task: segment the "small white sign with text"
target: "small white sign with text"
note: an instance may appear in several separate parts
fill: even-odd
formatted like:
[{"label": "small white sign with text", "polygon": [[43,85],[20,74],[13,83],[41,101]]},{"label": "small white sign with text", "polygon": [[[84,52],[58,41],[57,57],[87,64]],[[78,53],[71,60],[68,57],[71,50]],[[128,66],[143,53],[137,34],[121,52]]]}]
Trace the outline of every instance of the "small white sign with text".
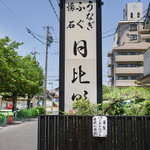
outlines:
[{"label": "small white sign with text", "polygon": [[107,117],[105,116],[94,116],[92,119],[92,123],[93,131],[92,129],[93,133],[93,137],[107,137]]}]

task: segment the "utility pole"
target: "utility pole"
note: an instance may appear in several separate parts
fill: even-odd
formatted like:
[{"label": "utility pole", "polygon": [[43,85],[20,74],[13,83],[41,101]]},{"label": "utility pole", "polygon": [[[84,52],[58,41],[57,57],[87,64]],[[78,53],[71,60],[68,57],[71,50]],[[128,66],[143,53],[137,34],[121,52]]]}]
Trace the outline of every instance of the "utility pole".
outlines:
[{"label": "utility pole", "polygon": [[32,56],[33,54],[36,59],[36,55],[41,53],[37,52],[35,46],[34,48],[34,52],[31,52]]},{"label": "utility pole", "polygon": [[47,33],[46,44],[46,54],[45,67],[45,80],[44,93],[44,107],[46,110],[46,97],[47,83],[47,69],[48,55],[48,48],[53,41],[53,39],[51,35],[49,29],[52,27],[48,26],[43,28],[45,29],[46,28],[47,29]]}]

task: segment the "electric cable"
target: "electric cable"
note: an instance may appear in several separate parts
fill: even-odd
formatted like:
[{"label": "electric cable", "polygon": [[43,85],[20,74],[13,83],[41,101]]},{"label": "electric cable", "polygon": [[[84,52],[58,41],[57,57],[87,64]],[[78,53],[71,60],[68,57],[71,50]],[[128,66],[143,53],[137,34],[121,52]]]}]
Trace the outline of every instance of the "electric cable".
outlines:
[{"label": "electric cable", "polygon": [[51,0],[49,0],[49,2],[55,14],[57,19],[58,19],[59,22],[60,20],[55,9],[53,4]]},{"label": "electric cable", "polygon": [[26,28],[28,32],[29,33],[40,42],[45,45],[46,45],[46,44],[36,37],[31,31],[31,30],[26,27]]},{"label": "electric cable", "polygon": [[59,7],[59,0],[57,0],[57,3]]},{"label": "electric cable", "polygon": [[[104,39],[108,37],[110,37],[116,34],[116,32],[112,33],[114,34],[107,35],[101,38],[103,38]],[[119,33],[129,28],[130,25],[128,25],[128,26],[117,32]],[[145,18],[145,14],[144,16],[134,23],[138,23],[141,19]]]},{"label": "electric cable", "polygon": [[[29,34],[30,34],[37,40],[43,44],[46,45],[45,43],[38,38],[39,37],[44,39],[47,39],[43,37],[45,36],[42,36],[34,32],[33,32],[27,27],[26,26],[13,12],[2,0],[0,0],[0,1],[3,5],[9,12],[11,15],[12,16],[16,19],[14,20],[18,22],[16,23],[18,23],[24,27],[27,31]],[[37,36],[38,36],[38,37],[37,37]]]},{"label": "electric cable", "polygon": [[[111,29],[102,33],[103,34],[105,34],[113,31],[117,29],[118,28],[115,28]],[[148,10],[146,9],[140,14],[143,14]],[[112,36],[112,34],[108,35],[105,36],[107,37]],[[137,18],[135,17],[134,17],[133,20]],[[144,15],[144,16],[145,16],[146,15]],[[140,18],[140,20],[141,20],[141,19]]]}]

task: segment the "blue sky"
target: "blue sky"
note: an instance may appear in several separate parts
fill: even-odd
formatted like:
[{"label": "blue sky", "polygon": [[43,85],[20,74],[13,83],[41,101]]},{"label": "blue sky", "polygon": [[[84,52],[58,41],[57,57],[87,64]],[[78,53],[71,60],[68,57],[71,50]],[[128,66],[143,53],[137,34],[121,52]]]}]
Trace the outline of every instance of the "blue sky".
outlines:
[{"label": "blue sky", "polygon": [[[48,25],[54,28],[50,30],[55,41],[58,41],[52,43],[49,49],[48,62],[48,83],[53,82],[53,88],[58,87],[58,81],[53,81],[58,79],[59,63],[59,44],[57,43],[59,40],[59,22],[48,0],[26,0],[24,1],[20,0],[0,0],[0,38],[7,36],[11,37],[9,38],[18,42],[24,42],[24,44],[18,49],[19,55],[24,56],[29,54],[35,50],[40,53],[36,55],[37,60],[38,60],[43,68],[44,70],[45,62],[45,56],[46,46],[35,39],[32,35],[27,32],[26,27],[37,34],[40,35],[39,39],[45,43],[46,31],[44,31],[43,27]],[[123,10],[125,7],[126,3],[138,2],[138,0],[103,0],[104,4],[102,7],[102,32],[104,33],[108,31],[117,27],[118,21],[123,20]],[[108,58],[107,57],[107,53],[112,50],[112,46],[114,37],[113,36],[102,39],[103,45],[103,84],[107,85],[108,80],[107,75],[108,70],[107,65]],[[58,15],[59,13],[58,0],[51,0],[53,4]],[[143,10],[148,9],[149,0],[143,0]],[[106,36],[115,32],[115,30],[114,31],[101,35]],[[52,89],[52,85],[48,84],[48,89]]]}]

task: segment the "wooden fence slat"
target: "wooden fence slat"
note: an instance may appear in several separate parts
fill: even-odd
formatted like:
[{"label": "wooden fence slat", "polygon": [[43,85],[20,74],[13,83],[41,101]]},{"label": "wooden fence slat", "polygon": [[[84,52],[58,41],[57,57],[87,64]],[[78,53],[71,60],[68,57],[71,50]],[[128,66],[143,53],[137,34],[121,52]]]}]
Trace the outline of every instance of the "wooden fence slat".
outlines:
[{"label": "wooden fence slat", "polygon": [[143,117],[143,139],[142,137],[143,143],[143,149],[146,150],[146,119],[147,118]]},{"label": "wooden fence slat", "polygon": [[58,145],[57,141],[58,142],[57,140],[58,136],[58,131],[57,133],[58,129],[58,119],[57,121],[58,117],[59,116],[54,116],[54,150],[57,150]]},{"label": "wooden fence slat", "polygon": [[39,146],[40,150],[45,150],[45,116],[41,116],[40,119],[40,126],[39,131],[40,129],[39,137],[40,135],[40,142],[39,140],[40,144]]},{"label": "wooden fence slat", "polygon": [[73,150],[77,150],[78,148],[78,117],[74,116],[76,117],[72,117],[74,118],[73,122],[74,126],[73,135],[73,141],[74,139],[73,144]]},{"label": "wooden fence slat", "polygon": [[68,116],[65,116],[65,150],[69,150],[68,137]]},{"label": "wooden fence slat", "polygon": [[117,119],[117,148],[118,150],[122,150],[122,119],[123,118],[119,117]]},{"label": "wooden fence slat", "polygon": [[147,138],[147,150],[150,150],[150,117],[148,117],[147,120],[147,135],[148,133]]},{"label": "wooden fence slat", "polygon": [[47,115],[45,118],[45,125],[46,129],[45,127],[45,132],[46,138],[45,136],[46,140],[45,138],[46,145],[45,143],[46,147],[46,148],[44,149],[49,150],[49,117]]},{"label": "wooden fence slat", "polygon": [[129,150],[133,150],[132,145],[133,144],[132,141],[133,140],[132,137],[132,118],[131,117],[127,117],[127,141],[128,145],[127,143],[128,147],[127,145],[128,149]]},{"label": "wooden fence slat", "polygon": [[114,150],[116,150],[116,140],[117,142],[116,137],[116,117],[114,117],[113,126],[113,134],[114,136],[113,137],[114,141],[113,139],[114,145]]},{"label": "wooden fence slat", "polygon": [[122,150],[126,150],[127,140],[126,141],[127,135],[127,118],[125,116],[123,119],[123,130],[124,134],[123,132],[124,139],[123,137],[123,144],[124,142],[123,147],[124,149]]},{"label": "wooden fence slat", "polygon": [[64,117],[63,116],[59,116],[59,150],[65,150],[64,143],[65,143],[64,140]]},{"label": "wooden fence slat", "polygon": [[49,118],[49,127],[48,125],[49,129],[49,137],[50,135],[49,140],[49,146],[50,150],[54,150],[54,117],[52,116],[47,117]]},{"label": "wooden fence slat", "polygon": [[138,117],[137,120],[137,150],[143,150],[142,143],[142,118]]},{"label": "wooden fence slat", "polygon": [[80,115],[78,118],[78,150],[82,150],[82,117]]},{"label": "wooden fence slat", "polygon": [[106,149],[111,150],[112,150],[112,126],[113,118],[111,117],[109,118],[108,119],[108,130],[107,143],[108,148]]},{"label": "wooden fence slat", "polygon": [[92,150],[92,140],[93,138],[92,133],[93,135],[92,130],[92,117],[90,116],[91,117],[87,117],[87,123],[86,121],[87,129],[87,134],[86,132],[87,136],[87,140],[86,149]]},{"label": "wooden fence slat", "polygon": [[68,118],[68,138],[69,150],[73,150],[73,118],[74,117],[70,116]]}]

